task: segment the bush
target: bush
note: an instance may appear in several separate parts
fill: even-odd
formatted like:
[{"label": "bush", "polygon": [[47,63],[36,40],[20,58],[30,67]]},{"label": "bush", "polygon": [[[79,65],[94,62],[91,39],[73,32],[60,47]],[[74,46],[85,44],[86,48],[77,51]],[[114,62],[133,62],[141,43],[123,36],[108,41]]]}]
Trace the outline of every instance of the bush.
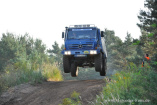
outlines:
[{"label": "bush", "polygon": [[61,71],[55,66],[51,64],[43,64],[43,76],[49,81],[62,81],[63,79],[62,74],[61,76]]},{"label": "bush", "polygon": [[135,64],[131,63],[130,64],[125,71],[118,72],[111,77],[111,81],[109,83],[108,81],[105,87],[104,87],[102,92],[101,95],[97,96],[97,98],[95,102],[96,105],[105,104],[110,105],[114,104],[119,105],[138,104],[139,105],[147,104],[152,105],[156,105],[157,103],[156,101],[157,97],[157,83],[156,85],[157,78],[157,74],[156,72],[152,70],[150,66],[145,66],[144,68],[140,67],[137,67]]},{"label": "bush", "polygon": [[17,66],[20,68],[16,68],[15,65],[8,65],[5,69],[6,72],[0,75],[0,93],[5,90],[9,88],[10,87],[24,83],[30,82],[31,84],[40,83],[43,81],[47,80],[50,81],[50,80],[53,81],[62,81],[63,79],[61,73],[58,68],[54,66],[51,64],[44,64],[40,67],[42,68],[38,70],[32,70],[27,68],[26,65],[23,65],[23,67],[21,66]]},{"label": "bush", "polygon": [[62,104],[58,104],[61,105],[81,105],[80,96],[80,94],[75,91],[71,94],[71,98],[67,98],[63,99],[63,100]]},{"label": "bush", "polygon": [[36,83],[40,83],[45,80],[47,79],[44,77],[43,76],[41,72],[42,71],[36,71],[30,70],[26,72],[26,71],[11,72],[5,73],[4,74],[0,76],[0,81],[1,79],[0,84],[0,92],[1,92],[9,88],[10,87],[21,84],[22,83],[24,83],[29,82],[33,84]]}]

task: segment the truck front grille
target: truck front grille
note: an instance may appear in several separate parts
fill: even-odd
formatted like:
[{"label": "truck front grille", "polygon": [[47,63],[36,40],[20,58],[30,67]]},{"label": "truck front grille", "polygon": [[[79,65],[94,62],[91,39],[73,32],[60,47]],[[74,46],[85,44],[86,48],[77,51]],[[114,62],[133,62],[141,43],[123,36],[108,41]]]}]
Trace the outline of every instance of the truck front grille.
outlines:
[{"label": "truck front grille", "polygon": [[71,44],[67,46],[69,47],[67,48],[72,49],[92,49],[93,48],[93,44]]}]

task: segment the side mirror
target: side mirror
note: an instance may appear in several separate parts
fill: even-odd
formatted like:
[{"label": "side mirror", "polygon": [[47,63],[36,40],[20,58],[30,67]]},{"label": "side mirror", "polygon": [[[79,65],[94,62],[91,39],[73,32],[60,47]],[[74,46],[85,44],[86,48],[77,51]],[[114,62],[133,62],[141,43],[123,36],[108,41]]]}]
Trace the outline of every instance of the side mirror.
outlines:
[{"label": "side mirror", "polygon": [[101,31],[101,37],[104,37],[104,31]]},{"label": "side mirror", "polygon": [[64,38],[64,32],[62,32],[62,38]]}]

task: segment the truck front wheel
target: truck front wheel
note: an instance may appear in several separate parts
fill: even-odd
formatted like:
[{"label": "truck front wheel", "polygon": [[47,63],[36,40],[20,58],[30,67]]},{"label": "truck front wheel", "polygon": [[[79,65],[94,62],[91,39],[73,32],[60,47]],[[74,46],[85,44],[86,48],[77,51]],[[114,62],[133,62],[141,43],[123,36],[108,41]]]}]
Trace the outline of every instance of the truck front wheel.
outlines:
[{"label": "truck front wheel", "polygon": [[72,63],[71,66],[71,76],[73,77],[77,77],[78,75],[78,68],[76,64],[77,63]]},{"label": "truck front wheel", "polygon": [[95,67],[95,71],[98,72],[102,71],[103,64],[101,63],[103,63],[102,58],[102,53],[101,53],[97,55],[96,55],[94,59]]},{"label": "truck front wheel", "polygon": [[103,67],[101,72],[100,70],[100,76],[105,76],[106,75],[107,65],[107,58],[104,58],[103,61]]},{"label": "truck front wheel", "polygon": [[63,58],[63,65],[64,73],[70,73],[70,68],[71,66],[69,57],[64,55]]}]

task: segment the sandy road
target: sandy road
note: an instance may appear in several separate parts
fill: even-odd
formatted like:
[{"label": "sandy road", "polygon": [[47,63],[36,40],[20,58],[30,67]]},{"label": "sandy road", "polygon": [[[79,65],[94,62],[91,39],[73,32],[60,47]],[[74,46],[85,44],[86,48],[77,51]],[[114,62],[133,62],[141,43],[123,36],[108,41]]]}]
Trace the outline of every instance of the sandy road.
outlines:
[{"label": "sandy road", "polygon": [[95,98],[97,94],[99,94],[105,84],[105,81],[101,79],[102,80],[87,80],[71,81],[53,82],[45,82],[41,84],[38,84],[34,86],[29,84],[23,84],[10,89],[6,92],[1,95],[0,98],[0,105],[57,105],[61,103],[64,98],[69,98],[71,94],[74,91],[79,92],[82,99],[83,104],[86,105],[88,104],[88,101],[93,101]]}]

